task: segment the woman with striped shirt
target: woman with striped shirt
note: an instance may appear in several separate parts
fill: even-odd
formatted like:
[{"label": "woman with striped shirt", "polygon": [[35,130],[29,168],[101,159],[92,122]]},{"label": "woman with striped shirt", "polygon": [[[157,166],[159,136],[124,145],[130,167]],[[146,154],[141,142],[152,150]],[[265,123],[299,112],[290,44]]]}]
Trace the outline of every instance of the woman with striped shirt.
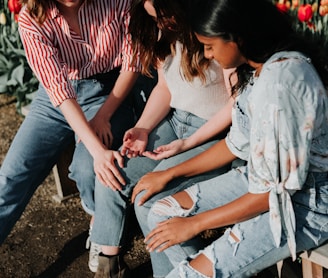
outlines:
[{"label": "woman with striped shirt", "polygon": [[23,0],[23,7],[19,19],[19,30],[29,64],[40,82],[40,85],[30,111],[19,130],[0,169],[0,244],[4,241],[12,228],[21,215],[37,187],[41,184],[55,163],[58,156],[72,141],[76,136],[76,146],[72,164],[70,168],[71,178],[75,180],[79,189],[84,209],[92,215],[94,210],[94,201],[93,196],[95,176],[104,184],[108,184],[113,174],[114,161],[121,158],[119,153],[110,150],[120,146],[124,132],[134,124],[134,113],[126,97],[138,76],[139,68],[138,61],[132,62],[132,49],[128,30],[129,18],[129,0],[114,1],[88,0],[56,0],[49,1]]}]

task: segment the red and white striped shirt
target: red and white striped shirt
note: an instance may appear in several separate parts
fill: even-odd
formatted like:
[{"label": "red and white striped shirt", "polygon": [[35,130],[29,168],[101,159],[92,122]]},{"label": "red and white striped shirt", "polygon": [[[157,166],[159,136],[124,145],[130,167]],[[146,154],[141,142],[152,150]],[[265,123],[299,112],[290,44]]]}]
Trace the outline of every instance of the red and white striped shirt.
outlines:
[{"label": "red and white striped shirt", "polygon": [[77,97],[69,81],[87,78],[96,74],[108,72],[116,67],[121,66],[122,71],[140,71],[140,66],[139,61],[132,66],[132,52],[131,37],[128,33],[128,26],[130,18],[129,12],[130,4],[129,0],[94,0],[90,2],[85,1],[81,6],[78,14],[81,33],[81,37],[70,29],[66,21],[59,11],[55,4],[51,4],[47,18],[41,27],[30,15],[25,7],[23,8],[19,17],[19,30],[29,64],[40,82],[45,87],[54,106],[59,106],[64,100]]}]

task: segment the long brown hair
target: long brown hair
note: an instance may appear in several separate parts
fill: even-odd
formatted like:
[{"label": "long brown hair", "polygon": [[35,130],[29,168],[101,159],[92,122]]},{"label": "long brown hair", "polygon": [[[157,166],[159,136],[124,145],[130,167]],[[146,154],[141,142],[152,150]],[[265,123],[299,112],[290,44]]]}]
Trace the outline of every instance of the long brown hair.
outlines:
[{"label": "long brown hair", "polygon": [[[31,16],[41,25],[43,24],[46,19],[49,8],[52,2],[53,3],[55,4],[57,2],[54,0],[21,0],[19,1],[23,4],[21,5],[26,5],[28,11]],[[92,0],[84,0],[87,2],[92,2]]]},{"label": "long brown hair", "polygon": [[48,0],[50,1],[44,0],[21,0],[22,5],[26,5],[28,11],[33,18],[41,25],[42,25],[45,20],[47,16],[47,12],[49,8],[49,4],[54,1]]},{"label": "long brown hair", "polygon": [[[141,72],[146,75],[151,76],[151,71],[152,67],[156,68],[159,61],[163,61],[168,55],[175,54],[175,45],[177,41],[182,42],[182,57],[181,66],[183,75],[186,80],[190,81],[198,75],[205,82],[205,77],[204,70],[209,66],[209,60],[204,57],[203,51],[203,47],[196,38],[190,27],[188,17],[188,12],[189,0],[151,0],[157,15],[156,21],[145,11],[144,6],[145,0],[133,0],[131,8],[131,18],[129,30],[132,37],[132,42],[134,47],[135,55],[140,55],[140,59],[143,67]],[[162,26],[161,31],[158,27],[158,25]],[[159,32],[161,32],[161,36],[159,38]]]}]

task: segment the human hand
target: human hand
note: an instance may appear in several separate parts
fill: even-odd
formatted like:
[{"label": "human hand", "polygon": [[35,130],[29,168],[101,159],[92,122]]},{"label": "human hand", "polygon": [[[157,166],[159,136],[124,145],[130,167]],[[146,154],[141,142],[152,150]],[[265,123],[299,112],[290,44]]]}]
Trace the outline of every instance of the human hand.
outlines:
[{"label": "human hand", "polygon": [[143,155],[151,159],[155,160],[159,160],[173,156],[186,150],[185,141],[184,139],[177,139],[168,144],[157,147],[154,151],[147,151],[143,152]]},{"label": "human hand", "polygon": [[108,119],[100,116],[97,113],[94,118],[89,121],[89,123],[91,127],[95,132],[98,137],[105,146],[109,149],[110,149],[113,141],[113,136],[111,130],[111,125]]},{"label": "human hand", "polygon": [[135,157],[140,155],[144,152],[148,142],[148,132],[146,129],[140,128],[135,128],[137,127],[127,130],[123,138],[123,144],[121,150],[121,155],[125,155],[130,158]]},{"label": "human hand", "polygon": [[144,190],[146,191],[144,195],[140,198],[138,205],[140,206],[144,204],[150,197],[157,193],[162,191],[170,180],[171,179],[167,176],[165,171],[159,171],[155,172],[150,172],[143,176],[136,185],[133,190],[131,200],[133,204],[134,202],[136,197],[140,192]]},{"label": "human hand", "polygon": [[197,235],[198,233],[195,228],[193,221],[193,217],[175,217],[159,223],[158,223],[157,227],[152,230],[145,238],[144,242],[147,243],[146,249],[150,252],[156,250],[156,252],[161,252],[168,248],[172,246],[186,241],[191,239]]},{"label": "human hand", "polygon": [[107,150],[101,153],[96,157],[94,157],[94,170],[97,177],[100,182],[105,186],[109,187],[114,191],[122,189],[122,185],[125,185],[125,181],[116,166],[115,161],[118,163],[119,167],[123,168],[123,163],[124,159],[123,158],[118,151]]}]

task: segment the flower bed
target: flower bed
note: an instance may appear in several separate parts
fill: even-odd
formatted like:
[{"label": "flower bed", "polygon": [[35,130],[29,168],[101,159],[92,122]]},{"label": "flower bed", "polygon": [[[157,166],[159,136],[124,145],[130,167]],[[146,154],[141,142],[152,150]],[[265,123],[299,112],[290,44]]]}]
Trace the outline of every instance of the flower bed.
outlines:
[{"label": "flower bed", "polygon": [[313,36],[321,39],[325,43],[325,47],[327,47],[328,39],[328,0],[290,0],[277,0],[272,2],[276,3],[277,8],[283,12],[289,13],[292,17],[295,28],[300,31],[304,32]]},{"label": "flower bed", "polygon": [[0,0],[0,57],[0,93],[5,93],[16,97],[17,101],[17,109],[20,113],[21,106],[26,104],[29,100],[25,97],[36,90],[38,83],[29,66],[26,60],[25,54],[19,35],[17,22],[18,16],[21,6],[19,0]]}]

